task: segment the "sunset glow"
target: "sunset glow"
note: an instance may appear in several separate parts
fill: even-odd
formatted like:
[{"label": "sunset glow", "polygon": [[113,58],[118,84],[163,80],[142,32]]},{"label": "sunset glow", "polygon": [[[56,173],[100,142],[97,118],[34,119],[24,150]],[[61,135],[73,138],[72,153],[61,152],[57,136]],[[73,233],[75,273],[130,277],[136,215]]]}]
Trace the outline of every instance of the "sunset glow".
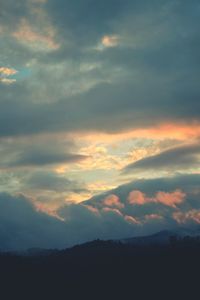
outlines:
[{"label": "sunset glow", "polygon": [[[59,245],[71,245],[97,238],[109,238],[153,233],[160,230],[200,224],[200,134],[199,33],[199,1],[141,1],[137,0],[103,1],[26,0],[15,1],[0,0],[0,210],[5,213],[0,220],[0,244],[5,232],[11,232],[5,243],[5,248],[15,248],[15,243],[23,244],[22,248],[40,246],[40,241],[36,232],[52,232],[53,246],[57,247],[57,235],[61,241]],[[10,222],[13,229],[8,229]]]}]

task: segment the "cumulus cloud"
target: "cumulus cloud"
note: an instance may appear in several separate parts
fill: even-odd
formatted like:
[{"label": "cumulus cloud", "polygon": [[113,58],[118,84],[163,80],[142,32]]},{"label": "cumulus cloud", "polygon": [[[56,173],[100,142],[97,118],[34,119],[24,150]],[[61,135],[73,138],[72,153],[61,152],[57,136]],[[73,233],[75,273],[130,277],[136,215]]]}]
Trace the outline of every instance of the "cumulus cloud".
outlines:
[{"label": "cumulus cloud", "polygon": [[124,206],[124,204],[120,202],[120,201],[119,197],[113,194],[110,194],[112,195],[108,195],[103,201],[103,204],[106,206],[110,207],[123,208]]},{"label": "cumulus cloud", "polygon": [[175,208],[176,208],[176,205],[180,204],[185,200],[186,196],[187,195],[180,190],[178,188],[177,190],[170,192],[158,191],[154,197],[149,197],[140,191],[137,190],[133,191],[130,192],[127,201],[132,205],[143,205],[147,203],[161,203],[161,204]]},{"label": "cumulus cloud", "polygon": [[[161,226],[165,226],[167,227],[173,224],[175,220],[172,216],[172,213],[180,211],[184,212],[194,208],[198,210],[200,208],[199,201],[199,174],[194,174],[192,175],[182,175],[170,177],[150,179],[138,180],[131,182],[128,184],[122,185],[115,189],[111,190],[106,193],[92,197],[90,200],[86,201],[87,204],[101,210],[105,206],[103,200],[110,195],[115,195],[120,199],[120,203],[124,204],[123,208],[116,208],[125,216],[130,216],[141,222],[149,221],[150,222],[157,221]],[[167,225],[166,220],[171,220]]]},{"label": "cumulus cloud", "polygon": [[160,191],[156,194],[155,201],[159,202],[167,206],[170,206],[176,208],[176,206],[180,204],[185,200],[186,196],[187,195],[180,190],[176,190],[170,193],[168,191],[168,193],[161,191]]},{"label": "cumulus cloud", "polygon": [[190,210],[186,212],[181,212],[181,211],[173,213],[173,216],[176,221],[180,224],[184,224],[190,222],[191,222],[195,223],[200,224],[200,210],[193,209],[191,210]]},{"label": "cumulus cloud", "polygon": [[79,204],[73,204],[63,207],[59,212],[60,219],[57,218],[37,210],[33,205],[29,199],[21,195],[15,197],[1,192],[0,197],[0,238],[1,250],[21,250],[33,247],[52,248],[62,248],[97,238],[114,238],[122,236],[129,236],[134,229],[124,220],[122,216],[113,211],[97,214],[86,206]]},{"label": "cumulus cloud", "polygon": [[[43,212],[35,205],[33,200],[23,195],[14,196],[4,193],[0,193],[0,242],[2,250],[19,250],[31,247],[58,248],[62,248],[86,241],[92,240],[98,238],[104,239],[117,238],[123,238],[137,235],[148,234],[158,231],[162,229],[173,228],[182,224],[186,224],[190,226],[195,223],[199,224],[199,209],[195,208],[194,202],[198,200],[199,194],[192,199],[192,194],[190,190],[191,183],[195,187],[199,182],[199,176],[196,176],[197,184],[193,175],[190,179],[187,175],[185,179],[182,177],[187,183],[184,187],[188,192],[186,201],[177,204],[177,197],[180,199],[184,196],[179,193],[167,193],[167,205],[161,205],[161,203],[151,203],[153,210],[152,214],[150,209],[145,210],[145,205],[142,206],[128,205],[124,202],[124,207],[106,206],[101,201],[105,198],[105,194],[97,196],[92,200],[77,204],[66,204],[57,210],[57,215],[53,216]],[[150,191],[153,186],[154,192],[160,179],[135,183],[136,185],[143,184],[143,190]],[[115,192],[122,201],[134,183],[119,187]],[[159,185],[167,186],[171,189],[173,184],[176,184],[179,179],[174,178],[174,180],[166,179],[161,181]],[[172,202],[168,206],[168,197],[173,197],[173,206]],[[166,202],[166,198],[162,196],[158,200],[162,202]],[[142,208],[141,212],[137,207]],[[100,202],[99,206],[96,205]]]},{"label": "cumulus cloud", "polygon": [[128,196],[128,199],[127,199],[130,204],[134,204],[141,205],[145,204],[148,200],[147,198],[146,200],[146,195],[140,191],[138,190],[133,190],[135,191],[131,191]]}]

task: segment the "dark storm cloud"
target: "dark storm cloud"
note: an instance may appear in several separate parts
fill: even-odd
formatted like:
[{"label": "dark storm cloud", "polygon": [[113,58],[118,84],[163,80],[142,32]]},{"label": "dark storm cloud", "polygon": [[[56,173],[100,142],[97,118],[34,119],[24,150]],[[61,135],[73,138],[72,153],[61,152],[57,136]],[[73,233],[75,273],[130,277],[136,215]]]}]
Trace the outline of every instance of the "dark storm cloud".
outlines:
[{"label": "dark storm cloud", "polygon": [[172,148],[164,151],[156,155],[144,158],[135,162],[130,164],[124,168],[123,172],[125,173],[137,171],[156,170],[177,170],[188,168],[193,168],[197,166],[199,162],[200,152],[200,145],[199,143],[197,144],[186,145],[175,147],[177,148]]}]

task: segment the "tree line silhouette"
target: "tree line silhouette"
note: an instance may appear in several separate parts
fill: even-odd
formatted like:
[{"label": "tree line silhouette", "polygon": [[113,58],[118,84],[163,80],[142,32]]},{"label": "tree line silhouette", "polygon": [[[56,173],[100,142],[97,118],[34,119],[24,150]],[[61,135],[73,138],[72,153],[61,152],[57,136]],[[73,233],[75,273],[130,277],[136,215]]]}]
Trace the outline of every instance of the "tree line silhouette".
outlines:
[{"label": "tree line silhouette", "polygon": [[187,237],[179,238],[175,236],[170,236],[168,245],[152,245],[146,246],[126,244],[119,242],[98,240],[81,245],[76,246],[70,249],[60,250],[50,250],[46,251],[33,249],[25,254],[21,255],[12,253],[2,253],[0,256],[0,292],[3,300],[10,299],[68,299],[72,300],[77,299],[134,299],[138,300],[143,299],[198,299],[197,295],[199,282],[200,258],[200,237]]}]

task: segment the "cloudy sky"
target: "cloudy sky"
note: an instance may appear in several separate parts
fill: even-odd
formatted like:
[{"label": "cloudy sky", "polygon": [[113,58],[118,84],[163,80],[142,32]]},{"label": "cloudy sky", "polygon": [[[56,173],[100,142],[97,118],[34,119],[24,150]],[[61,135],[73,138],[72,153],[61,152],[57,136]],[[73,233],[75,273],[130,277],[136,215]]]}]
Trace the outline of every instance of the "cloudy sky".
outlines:
[{"label": "cloudy sky", "polygon": [[200,83],[200,39],[199,28],[200,4],[198,0],[70,0],[0,0],[0,243],[2,249],[21,249],[35,246],[48,247],[64,247],[95,238],[118,238],[150,233],[166,228],[196,224],[200,224]]}]

